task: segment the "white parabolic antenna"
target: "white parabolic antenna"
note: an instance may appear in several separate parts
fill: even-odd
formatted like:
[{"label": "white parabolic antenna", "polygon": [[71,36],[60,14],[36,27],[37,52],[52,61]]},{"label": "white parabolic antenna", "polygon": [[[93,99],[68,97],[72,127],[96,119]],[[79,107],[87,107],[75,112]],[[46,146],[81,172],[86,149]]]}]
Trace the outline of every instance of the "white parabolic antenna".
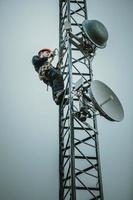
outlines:
[{"label": "white parabolic antenna", "polygon": [[106,85],[102,82],[98,80],[93,80],[95,81],[92,81],[89,92],[90,93],[90,97],[96,108],[100,113],[102,115],[107,119],[113,121],[115,121],[120,122],[124,117],[124,111],[121,103],[117,97],[111,89]]}]

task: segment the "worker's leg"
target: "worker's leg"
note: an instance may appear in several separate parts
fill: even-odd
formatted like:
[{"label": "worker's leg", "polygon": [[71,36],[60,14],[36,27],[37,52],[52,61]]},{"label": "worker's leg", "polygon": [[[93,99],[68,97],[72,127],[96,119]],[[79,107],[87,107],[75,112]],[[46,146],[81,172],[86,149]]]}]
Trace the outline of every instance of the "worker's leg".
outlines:
[{"label": "worker's leg", "polygon": [[63,76],[60,74],[59,74],[56,79],[53,80],[53,84],[52,88],[53,94],[53,98],[58,106],[61,102],[64,94],[64,85]]},{"label": "worker's leg", "polygon": [[57,105],[59,105],[61,103],[63,96],[64,92],[63,94],[64,88],[64,82],[62,74],[56,69],[52,67],[48,72],[47,75],[48,76],[51,83],[53,98]]}]

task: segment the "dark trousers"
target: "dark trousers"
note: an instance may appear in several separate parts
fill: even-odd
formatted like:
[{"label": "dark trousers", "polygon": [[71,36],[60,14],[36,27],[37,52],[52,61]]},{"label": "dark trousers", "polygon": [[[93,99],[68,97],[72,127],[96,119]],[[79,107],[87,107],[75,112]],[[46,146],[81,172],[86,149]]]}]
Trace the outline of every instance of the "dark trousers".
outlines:
[{"label": "dark trousers", "polygon": [[51,67],[47,72],[46,74],[49,80],[49,85],[50,85],[52,89],[53,98],[53,100],[58,92],[63,90],[64,88],[64,83],[62,74],[55,68],[53,67]]}]

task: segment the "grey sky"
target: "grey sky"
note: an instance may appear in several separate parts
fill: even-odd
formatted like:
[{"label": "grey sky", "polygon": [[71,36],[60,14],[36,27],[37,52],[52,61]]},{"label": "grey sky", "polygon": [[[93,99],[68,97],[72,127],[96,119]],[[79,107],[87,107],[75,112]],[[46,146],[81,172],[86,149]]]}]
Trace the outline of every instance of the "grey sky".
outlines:
[{"label": "grey sky", "polygon": [[[58,0],[29,0],[25,1],[11,0],[0,0],[0,24],[1,28],[0,49],[1,60],[0,75],[0,94],[1,92],[0,105],[1,109],[0,118],[0,200],[58,200],[58,108],[52,100],[51,89],[47,92],[46,87],[39,79],[31,63],[32,56],[42,47],[54,48],[58,47]],[[101,158],[104,192],[105,200],[132,200],[133,192],[132,193],[133,178],[132,171],[133,167],[132,144],[133,138],[132,133],[133,129],[131,125],[133,117],[133,111],[132,100],[133,96],[132,92],[133,80],[132,75],[133,71],[132,67],[133,27],[132,21],[133,15],[133,1],[129,0],[100,0],[87,0],[88,14],[88,18],[92,19],[96,19],[104,23],[108,30],[109,34],[109,38],[107,46],[104,50],[98,50],[93,62],[93,68],[94,78],[102,81],[112,88],[122,102],[125,113],[125,119],[119,123],[113,123],[98,117],[98,122]]]}]

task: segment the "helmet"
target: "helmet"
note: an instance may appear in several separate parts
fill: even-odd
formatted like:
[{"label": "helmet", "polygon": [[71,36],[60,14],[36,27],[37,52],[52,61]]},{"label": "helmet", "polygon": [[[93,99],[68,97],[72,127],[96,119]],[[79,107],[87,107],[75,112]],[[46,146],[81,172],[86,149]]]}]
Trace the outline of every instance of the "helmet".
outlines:
[{"label": "helmet", "polygon": [[38,53],[39,56],[41,52],[48,51],[50,54],[51,50],[47,48],[42,48],[44,49],[41,49]]}]

